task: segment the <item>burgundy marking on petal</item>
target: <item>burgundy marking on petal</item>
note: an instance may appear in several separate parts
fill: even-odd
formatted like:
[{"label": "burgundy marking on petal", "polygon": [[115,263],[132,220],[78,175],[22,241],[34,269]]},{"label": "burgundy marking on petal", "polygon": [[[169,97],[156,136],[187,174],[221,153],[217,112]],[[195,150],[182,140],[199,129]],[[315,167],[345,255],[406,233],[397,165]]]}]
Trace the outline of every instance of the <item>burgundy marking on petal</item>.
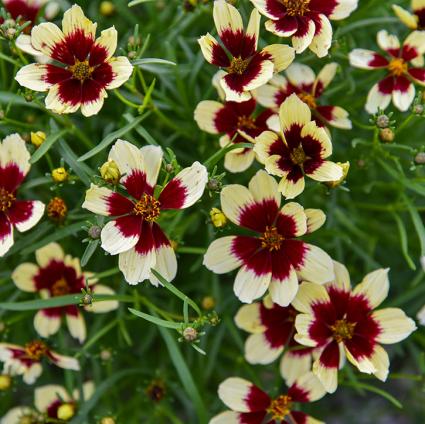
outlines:
[{"label": "burgundy marking on petal", "polygon": [[43,309],[41,310],[44,315],[49,318],[54,317],[54,318],[59,317],[62,315],[62,310],[65,308],[59,307],[51,307],[53,308]]},{"label": "burgundy marking on petal", "polygon": [[417,80],[421,81],[425,83],[425,69],[421,68],[413,68],[408,71],[411,76]]},{"label": "burgundy marking on petal", "polygon": [[146,221],[143,221],[142,224],[140,239],[139,240],[135,247],[136,252],[143,256],[155,248],[155,242],[153,237],[153,233],[151,224]]},{"label": "burgundy marking on petal", "polygon": [[3,3],[5,8],[15,20],[20,16],[22,23],[27,21],[31,21],[31,23],[34,23],[41,8],[41,3],[37,2],[31,2],[23,0],[10,0]]},{"label": "burgundy marking on petal", "polygon": [[373,57],[368,63],[369,66],[374,67],[386,67],[388,64],[389,63],[387,59],[383,56],[377,53],[374,53]]},{"label": "burgundy marking on petal", "polygon": [[399,57],[401,52],[400,48],[389,48],[385,50],[392,56],[397,58]]},{"label": "burgundy marking on petal", "polygon": [[253,98],[249,100],[241,103],[230,101],[225,103],[221,109],[217,112],[214,118],[214,123],[218,132],[221,133],[226,133],[232,139],[239,128],[239,117],[250,117],[255,110],[256,102]]},{"label": "burgundy marking on petal", "polygon": [[306,347],[302,345],[295,341],[296,340],[292,337],[289,342],[288,347],[292,349],[287,353],[293,356],[299,357],[303,357],[307,355],[311,355],[314,349],[315,348]]},{"label": "burgundy marking on petal", "polygon": [[153,239],[154,237],[155,247],[159,248],[163,246],[171,246],[171,244],[167,237],[161,229],[158,224],[154,223],[152,225]]},{"label": "burgundy marking on petal", "polygon": [[394,90],[399,91],[403,93],[407,93],[411,83],[406,77],[402,76],[395,78],[394,85]]},{"label": "burgundy marking on petal", "polygon": [[222,46],[217,43],[212,44],[211,57],[211,62],[215,65],[221,67],[226,68],[230,66],[230,60],[227,55]]},{"label": "burgundy marking on petal", "polygon": [[418,29],[420,30],[424,30],[425,28],[425,8],[421,8],[423,9],[419,9],[415,10],[415,15],[418,16]]},{"label": "burgundy marking on petal", "polygon": [[153,195],[153,188],[147,182],[145,173],[139,170],[135,169],[129,174],[125,178],[123,184],[126,188],[129,194],[136,199],[139,200],[143,194]]},{"label": "burgundy marking on petal", "polygon": [[24,179],[25,175],[21,171],[20,169],[15,163],[11,162],[4,167],[0,167],[0,186],[6,190],[11,193],[15,193],[17,189]]},{"label": "burgundy marking on petal", "polygon": [[47,71],[43,79],[47,82],[53,84],[55,84],[69,79],[72,78],[72,73],[64,68],[49,64],[47,64],[46,67],[46,71]]},{"label": "burgundy marking on petal", "polygon": [[231,249],[233,254],[239,259],[242,260],[245,266],[259,276],[268,274],[271,270],[271,256],[269,251],[261,248],[261,240],[253,237],[241,236],[237,236],[233,241]]},{"label": "burgundy marking on petal", "polygon": [[313,22],[315,21],[311,18],[315,15],[309,14],[301,17],[297,17],[298,23],[298,28],[296,32],[293,36],[299,37],[300,38],[306,36],[308,33],[310,28],[309,24],[312,20]]},{"label": "burgundy marking on petal", "polygon": [[[281,281],[285,279],[290,275],[291,267],[291,263],[288,257],[280,250],[271,252],[272,260],[272,278]],[[284,286],[281,287],[284,289]]]},{"label": "burgundy marking on petal", "polygon": [[114,78],[114,74],[112,68],[112,66],[108,63],[103,63],[99,65],[98,65],[91,75],[91,78],[98,84],[102,87],[104,88],[110,83],[111,83]]},{"label": "burgundy marking on petal", "polygon": [[297,165],[293,165],[293,167],[286,177],[286,178],[294,184],[298,182],[302,177],[303,179],[303,173],[301,167]]},{"label": "burgundy marking on petal", "polygon": [[114,221],[116,226],[124,237],[131,237],[136,236],[140,234],[143,219],[139,216],[133,215],[128,216],[124,216],[119,218]]},{"label": "burgundy marking on petal", "polygon": [[332,14],[337,6],[342,1],[334,0],[311,0],[309,4],[309,8],[311,12],[319,13],[328,16]]},{"label": "burgundy marking on petal", "polygon": [[329,122],[330,120],[331,122],[334,118],[333,112],[335,108],[334,106],[318,106],[316,110],[320,117]]},{"label": "burgundy marking on petal", "polygon": [[366,358],[370,358],[373,354],[376,343],[373,339],[369,339],[367,338],[354,335],[352,338],[344,341],[345,346],[356,360],[360,360]]},{"label": "burgundy marking on petal", "polygon": [[304,242],[299,240],[284,240],[279,251],[281,255],[285,255],[289,261],[295,269],[295,270],[299,270],[304,264],[305,256],[307,252],[307,248]]},{"label": "burgundy marking on petal", "polygon": [[391,94],[394,88],[394,78],[391,76],[389,76],[382,80],[378,83],[379,92],[385,95]]},{"label": "burgundy marking on petal", "polygon": [[268,13],[276,17],[277,18],[281,18],[285,16],[286,14],[286,9],[285,7],[280,0],[266,0],[266,9]]},{"label": "burgundy marking on petal", "polygon": [[19,360],[24,366],[28,368],[32,365],[36,363],[39,363],[40,361],[35,360],[28,357],[25,350],[22,348],[8,348],[8,350],[13,353],[12,354],[13,358]]},{"label": "burgundy marking on petal", "polygon": [[250,389],[245,399],[244,399],[247,405],[251,412],[254,412],[266,410],[270,404],[271,399],[267,394],[256,386],[255,385],[251,385]]},{"label": "burgundy marking on petal", "polygon": [[267,199],[260,202],[251,203],[243,208],[239,215],[240,226],[250,229],[257,232],[261,233],[265,232],[267,226],[272,225],[275,221],[277,216],[278,210],[278,205],[274,199]]},{"label": "burgundy marking on petal", "polygon": [[118,193],[115,192],[110,194],[106,201],[108,209],[107,213],[111,216],[120,216],[129,213],[133,210],[134,204],[128,199]]},{"label": "burgundy marking on petal", "polygon": [[28,201],[16,200],[11,207],[7,212],[9,219],[13,225],[19,224],[24,222],[31,218],[33,214],[34,202],[32,201]]},{"label": "burgundy marking on petal", "polygon": [[331,341],[326,347],[323,351],[320,356],[320,362],[324,367],[331,368],[337,368],[339,367],[340,359],[340,355],[338,343],[335,341]]},{"label": "burgundy marking on petal", "polygon": [[[265,416],[266,416],[266,412],[264,411],[258,411],[260,412],[244,413],[239,413],[238,420],[238,424],[262,424]],[[271,422],[267,423],[270,424],[274,424]]]},{"label": "burgundy marking on petal", "polygon": [[319,159],[309,159],[304,162],[303,167],[306,174],[311,174],[315,172],[318,168],[323,165],[324,161],[325,160]]},{"label": "burgundy marking on petal", "polygon": [[309,86],[303,86],[303,90],[308,93],[311,93],[315,98],[319,98],[323,93],[325,88],[321,80],[318,80],[316,84],[314,94],[313,91],[314,83],[310,85],[310,88],[307,87]]},{"label": "burgundy marking on petal", "polygon": [[76,79],[67,79],[69,80],[61,81],[58,85],[58,93],[60,100],[64,103],[72,105],[76,105],[82,103],[82,85],[80,81]]},{"label": "burgundy marking on petal", "polygon": [[64,307],[65,311],[65,314],[71,316],[75,318],[79,317],[81,313],[80,312],[77,306],[73,305],[69,305],[69,306]]},{"label": "burgundy marking on petal", "polygon": [[64,40],[56,44],[52,50],[51,57],[56,60],[65,64],[72,65],[75,63],[75,59],[77,59],[81,62],[87,59],[95,40],[91,36],[87,36],[85,32],[81,29],[77,29],[66,36]]},{"label": "burgundy marking on petal", "polygon": [[409,61],[408,62],[414,59],[419,56],[419,52],[418,51],[415,47],[408,45],[404,45],[402,48],[400,57],[401,56],[405,61]]},{"label": "burgundy marking on petal", "polygon": [[280,234],[283,235],[286,239],[295,237],[296,232],[297,228],[296,223],[293,217],[291,216],[285,215],[284,213],[280,212],[279,213],[277,217],[276,226],[277,227]]},{"label": "burgundy marking on petal", "polygon": [[161,193],[158,199],[161,205],[161,209],[180,209],[184,205],[187,195],[188,190],[187,189],[179,178],[174,177],[164,188]]},{"label": "burgundy marking on petal", "polygon": [[97,81],[93,79],[86,79],[81,85],[81,103],[89,103],[97,101],[101,96],[102,89],[104,89],[106,85],[101,84]]},{"label": "burgundy marking on petal", "polygon": [[239,30],[235,32],[229,29],[225,29],[220,35],[221,40],[233,57],[239,57],[245,59],[251,57],[255,52],[255,38],[252,36],[247,36],[243,31]]},{"label": "burgundy marking on petal", "polygon": [[285,130],[284,134],[289,148],[293,149],[299,146],[301,142],[301,136],[302,126],[299,125],[294,123],[290,127]]},{"label": "burgundy marking on petal", "polygon": [[2,240],[4,239],[11,234],[12,230],[12,227],[10,222],[6,215],[2,212],[0,212],[0,240]]},{"label": "burgundy marking on petal", "polygon": [[107,58],[108,54],[108,52],[105,47],[96,43],[92,46],[90,53],[89,62],[90,66],[94,66],[99,65],[104,63]]},{"label": "burgundy marking on petal", "polygon": [[271,347],[276,348],[282,347],[286,345],[290,339],[294,331],[294,318],[297,312],[290,306],[284,307],[274,304],[272,308],[267,308],[260,302],[260,318],[261,322],[266,328],[264,335]]},{"label": "burgundy marking on petal", "polygon": [[307,424],[308,420],[308,415],[302,412],[298,411],[291,411],[291,415],[294,421],[294,424]]},{"label": "burgundy marking on petal", "polygon": [[62,401],[59,399],[55,400],[47,407],[47,408],[46,412],[48,416],[49,417],[55,419],[59,418],[58,417],[58,410],[61,405],[62,405]]},{"label": "burgundy marking on petal", "polygon": [[316,139],[308,135],[302,138],[301,137],[301,141],[302,147],[306,155],[310,158],[314,158],[316,159],[321,158],[321,153],[323,148],[319,140]]},{"label": "burgundy marking on petal", "polygon": [[[333,307],[335,312],[335,319],[342,319],[347,314],[350,303],[350,292],[337,288],[334,286],[330,286],[327,290]],[[365,305],[359,309],[360,316],[370,311],[370,307],[369,309],[364,308]],[[347,320],[351,322],[354,320],[357,320],[354,315]],[[360,301],[355,304],[360,307]],[[352,311],[355,313],[355,310]]]},{"label": "burgundy marking on petal", "polygon": [[291,94],[300,92],[299,91],[299,89],[288,82],[286,89],[280,88],[278,92],[275,95],[275,102],[279,107]]},{"label": "burgundy marking on petal", "polygon": [[288,390],[288,394],[292,399],[295,402],[308,402],[309,400],[309,394],[306,390],[294,383]]},{"label": "burgundy marking on petal", "polygon": [[274,21],[274,25],[277,31],[282,32],[288,32],[297,31],[298,29],[299,22],[297,18],[295,17],[289,16],[287,15],[282,18],[278,20]]},{"label": "burgundy marking on petal", "polygon": [[320,302],[312,305],[313,315],[314,313],[314,319],[308,330],[309,337],[317,342],[318,346],[324,346],[332,336],[332,332],[330,326],[334,324],[337,318],[336,312],[334,308],[332,303],[328,302]]}]

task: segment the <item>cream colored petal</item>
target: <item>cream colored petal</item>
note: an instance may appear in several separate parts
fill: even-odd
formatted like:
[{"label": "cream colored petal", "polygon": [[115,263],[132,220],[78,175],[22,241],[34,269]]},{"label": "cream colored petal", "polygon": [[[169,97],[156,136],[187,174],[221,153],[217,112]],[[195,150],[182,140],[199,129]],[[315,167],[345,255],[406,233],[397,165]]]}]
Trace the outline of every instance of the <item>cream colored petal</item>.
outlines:
[{"label": "cream colored petal", "polygon": [[30,263],[22,263],[13,271],[11,277],[16,286],[21,290],[27,292],[36,292],[36,287],[35,283],[34,278],[39,271],[39,267],[34,264]]},{"label": "cream colored petal", "polygon": [[53,242],[46,245],[41,248],[36,250],[35,255],[37,262],[40,267],[45,267],[52,261],[64,261],[64,253],[62,247],[57,243]]},{"label": "cream colored petal", "polygon": [[311,121],[311,112],[309,108],[296,94],[293,94],[285,100],[280,107],[279,112],[280,119],[282,124],[282,131],[289,130],[293,124],[303,126]]},{"label": "cream colored petal", "polygon": [[123,56],[115,57],[109,59],[108,63],[112,67],[113,77],[112,81],[106,85],[106,89],[110,90],[115,89],[119,87],[129,80],[132,74],[133,70],[133,66],[127,58]]}]

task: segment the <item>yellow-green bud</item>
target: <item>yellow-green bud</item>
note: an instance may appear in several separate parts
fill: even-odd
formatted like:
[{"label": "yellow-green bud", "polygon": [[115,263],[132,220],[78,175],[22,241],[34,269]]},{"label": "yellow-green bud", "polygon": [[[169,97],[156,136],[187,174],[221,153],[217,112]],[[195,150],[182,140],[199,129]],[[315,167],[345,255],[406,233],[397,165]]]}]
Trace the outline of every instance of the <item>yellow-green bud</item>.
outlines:
[{"label": "yellow-green bud", "polygon": [[52,170],[51,174],[52,178],[55,183],[60,183],[65,181],[68,179],[69,175],[65,168],[64,167],[60,167],[53,170]]},{"label": "yellow-green bud", "polygon": [[118,167],[115,161],[111,160],[109,160],[103,164],[100,169],[100,173],[102,178],[107,182],[116,185],[118,184],[121,177],[121,175]]},{"label": "yellow-green bud", "polygon": [[11,377],[9,375],[3,374],[4,375],[0,375],[0,391],[4,391],[10,388],[12,381]]},{"label": "yellow-green bud", "polygon": [[339,179],[338,180],[325,182],[326,185],[331,188],[335,188],[342,184],[345,180],[348,174],[350,166],[350,162],[349,163],[348,161],[343,163],[339,162],[335,163],[342,169],[343,173],[342,177]]},{"label": "yellow-green bud", "polygon": [[114,424],[117,422],[113,419],[115,418],[109,417],[103,417],[100,422],[100,424]]},{"label": "yellow-green bud", "polygon": [[41,131],[36,131],[38,132],[31,132],[31,142],[36,148],[40,147],[43,142],[44,142],[46,138],[46,134],[45,133]]},{"label": "yellow-green bud", "polygon": [[212,310],[215,306],[215,299],[211,296],[205,296],[202,300],[202,308],[205,310]]},{"label": "yellow-green bud", "polygon": [[395,137],[395,135],[394,131],[390,128],[384,128],[379,131],[379,133],[380,139],[384,142],[389,143],[393,141]]},{"label": "yellow-green bud", "polygon": [[99,10],[101,15],[106,16],[112,16],[115,12],[115,5],[110,1],[102,1],[100,4]]},{"label": "yellow-green bud", "polygon": [[61,420],[66,420],[64,421],[71,419],[75,414],[75,406],[72,404],[68,403],[64,403],[58,408],[57,413],[57,417]]},{"label": "yellow-green bud", "polygon": [[210,212],[210,217],[213,224],[216,228],[222,228],[226,225],[227,221],[227,219],[223,212],[220,209],[213,207]]}]

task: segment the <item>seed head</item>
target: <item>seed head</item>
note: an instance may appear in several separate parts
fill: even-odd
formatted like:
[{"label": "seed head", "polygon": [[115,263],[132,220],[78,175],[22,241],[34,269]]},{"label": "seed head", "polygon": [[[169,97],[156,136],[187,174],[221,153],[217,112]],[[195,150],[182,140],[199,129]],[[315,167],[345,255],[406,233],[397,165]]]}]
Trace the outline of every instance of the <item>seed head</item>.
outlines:
[{"label": "seed head", "polygon": [[198,336],[198,332],[195,328],[191,327],[188,327],[184,329],[183,334],[183,338],[187,341],[191,342],[196,340]]}]

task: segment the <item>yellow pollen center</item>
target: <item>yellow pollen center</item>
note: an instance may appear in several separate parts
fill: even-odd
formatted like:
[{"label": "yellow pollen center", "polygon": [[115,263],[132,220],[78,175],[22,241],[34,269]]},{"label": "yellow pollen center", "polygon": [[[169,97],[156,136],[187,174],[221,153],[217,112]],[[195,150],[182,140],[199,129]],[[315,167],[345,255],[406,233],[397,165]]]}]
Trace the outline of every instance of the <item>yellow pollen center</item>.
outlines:
[{"label": "yellow pollen center", "polygon": [[310,0],[282,0],[283,5],[286,7],[286,11],[287,15],[292,16],[302,16],[306,13],[309,12],[309,6]]},{"label": "yellow pollen center", "polygon": [[402,75],[407,72],[408,66],[403,59],[399,58],[395,58],[390,61],[390,62],[388,66],[388,69],[392,75],[397,77]]},{"label": "yellow pollen center", "polygon": [[75,64],[69,67],[68,69],[72,72],[73,76],[73,78],[77,79],[81,81],[84,81],[90,78],[94,69],[94,68],[90,66],[88,60],[81,62],[77,59],[76,58]]},{"label": "yellow pollen center", "polygon": [[4,212],[10,208],[15,200],[15,196],[4,188],[0,188],[0,212]]},{"label": "yellow pollen center", "polygon": [[316,109],[317,107],[317,105],[316,100],[314,96],[308,93],[299,93],[301,94],[297,94],[300,99],[309,106],[310,109]]},{"label": "yellow pollen center", "polygon": [[254,120],[250,117],[246,116],[239,116],[237,125],[239,129],[255,129],[256,127]]},{"label": "yellow pollen center", "polygon": [[334,340],[339,343],[345,340],[350,339],[353,337],[354,331],[356,324],[356,323],[347,322],[346,319],[343,319],[335,321],[335,324],[331,325],[330,328],[332,331]]},{"label": "yellow pollen center", "polygon": [[35,361],[39,361],[43,356],[47,354],[48,350],[48,349],[47,345],[43,342],[39,340],[35,340],[35,341],[30,342],[25,345],[25,352],[27,357]]},{"label": "yellow pollen center", "polygon": [[294,148],[290,154],[290,158],[294,164],[299,165],[301,165],[306,161],[307,157],[301,145],[295,148]]},{"label": "yellow pollen center", "polygon": [[61,221],[64,219],[67,214],[68,210],[67,206],[62,198],[57,197],[53,197],[50,201],[47,206],[47,214],[52,220]]},{"label": "yellow pollen center", "polygon": [[290,396],[286,395],[282,395],[277,398],[271,401],[270,405],[266,411],[271,415],[272,420],[282,420],[290,414],[292,405],[292,400]]},{"label": "yellow pollen center", "polygon": [[160,214],[160,202],[152,196],[147,194],[143,194],[141,198],[134,206],[133,210],[136,215],[141,215],[145,221],[152,222],[156,220]]},{"label": "yellow pollen center", "polygon": [[231,61],[230,67],[228,68],[228,72],[231,74],[235,74],[235,73],[240,75],[243,74],[246,69],[247,68],[249,63],[249,59],[243,59],[239,57],[240,58],[233,58]]},{"label": "yellow pollen center", "polygon": [[53,296],[60,296],[65,295],[70,293],[70,289],[68,284],[64,277],[62,277],[53,284],[51,288],[51,292]]},{"label": "yellow pollen center", "polygon": [[284,239],[284,237],[280,234],[275,226],[268,226],[267,225],[266,230],[261,238],[262,246],[263,248],[267,248],[269,251],[278,250],[279,250]]}]

